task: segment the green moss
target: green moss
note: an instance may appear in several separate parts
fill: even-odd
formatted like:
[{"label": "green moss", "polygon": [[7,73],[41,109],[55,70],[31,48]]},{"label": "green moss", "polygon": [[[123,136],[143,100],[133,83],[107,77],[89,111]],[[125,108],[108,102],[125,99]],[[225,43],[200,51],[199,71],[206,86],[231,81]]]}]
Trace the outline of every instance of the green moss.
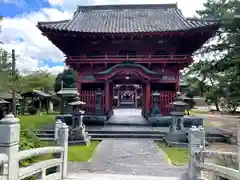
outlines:
[{"label": "green moss", "polygon": [[166,154],[168,158],[171,162],[171,164],[175,165],[180,166],[186,165],[188,162],[188,149],[186,148],[172,147],[168,147],[164,145],[166,144],[160,143],[157,142],[156,144],[157,144],[159,148],[163,150]]},{"label": "green moss", "polygon": [[92,156],[99,142],[100,141],[92,141],[90,145],[88,146],[81,145],[79,146],[80,145],[73,146],[69,146],[68,151],[68,160],[74,162],[85,162],[91,159]]},{"label": "green moss", "polygon": [[55,122],[55,115],[23,115],[25,116],[21,116],[17,117],[20,119],[21,130],[31,129],[35,130],[33,129],[38,129],[43,126],[45,125],[52,124]]}]

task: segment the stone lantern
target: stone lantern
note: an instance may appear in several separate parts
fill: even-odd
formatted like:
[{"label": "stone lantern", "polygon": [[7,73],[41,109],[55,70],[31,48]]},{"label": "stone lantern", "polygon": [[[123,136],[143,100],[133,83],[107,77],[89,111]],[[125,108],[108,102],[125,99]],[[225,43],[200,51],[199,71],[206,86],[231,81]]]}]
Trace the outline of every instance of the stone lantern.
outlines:
[{"label": "stone lantern", "polygon": [[69,106],[67,106],[69,102],[73,102],[72,101],[75,97],[79,96],[79,94],[76,88],[61,88],[61,90],[57,92],[57,97],[58,95],[61,99],[61,105],[60,114],[65,114],[71,112],[71,110],[67,107]]},{"label": "stone lantern", "polygon": [[188,106],[188,104],[182,101],[181,94],[180,92],[177,92],[175,99],[172,103],[170,103],[173,107],[172,113],[171,111],[170,114],[172,117],[172,125],[170,126],[169,133],[167,133],[166,137],[165,141],[166,140],[167,145],[171,146],[174,145],[183,145],[187,144],[187,133],[184,129],[184,120],[185,110]]},{"label": "stone lantern", "polygon": [[100,115],[104,114],[102,111],[101,103],[102,103],[101,99],[102,97],[102,93],[101,89],[98,89],[96,92],[96,101],[95,99],[96,103],[96,107],[95,112],[96,115]]},{"label": "stone lantern", "polygon": [[183,101],[181,97],[181,93],[177,91],[175,99],[172,103],[170,103],[173,107],[172,113],[171,111],[170,114],[171,115],[173,119],[172,121],[172,125],[170,129],[170,131],[183,130],[184,130],[184,118],[183,118],[185,114],[185,110],[188,108],[188,104]]},{"label": "stone lantern", "polygon": [[77,144],[81,143],[88,144],[90,141],[90,139],[87,132],[85,130],[85,126],[82,119],[83,119],[84,111],[82,110],[83,106],[83,105],[87,104],[85,102],[81,101],[79,97],[77,97],[74,99],[76,100],[67,104],[72,107],[72,113],[71,113],[73,117],[72,118],[73,122],[69,136],[70,143],[73,142],[71,143]]},{"label": "stone lantern", "polygon": [[151,116],[154,116],[162,114],[161,113],[159,108],[160,94],[161,93],[155,92],[152,94],[153,102],[153,108],[151,112]]},{"label": "stone lantern", "polygon": [[73,126],[72,127],[74,128],[83,127],[83,125],[82,118],[84,114],[84,111],[81,109],[83,109],[83,105],[87,104],[86,103],[82,101],[81,101],[79,97],[77,97],[74,99],[76,100],[70,103],[67,104],[70,105],[72,108],[72,113],[70,113],[74,116],[72,117],[76,120],[73,122]]}]

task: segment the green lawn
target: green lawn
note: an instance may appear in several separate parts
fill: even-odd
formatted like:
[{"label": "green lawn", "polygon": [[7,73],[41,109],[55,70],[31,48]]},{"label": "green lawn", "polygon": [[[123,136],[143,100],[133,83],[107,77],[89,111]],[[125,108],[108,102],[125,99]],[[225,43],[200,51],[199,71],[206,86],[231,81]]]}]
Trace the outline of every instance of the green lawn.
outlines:
[{"label": "green lawn", "polygon": [[21,130],[31,129],[33,130],[38,129],[43,126],[45,125],[52,124],[55,122],[55,115],[47,115],[43,114],[45,115],[25,115],[17,117],[20,119]]},{"label": "green lawn", "polygon": [[[82,145],[70,146],[68,148],[68,160],[72,162],[85,162],[91,159],[92,156],[99,142],[100,141],[92,141],[89,146]],[[40,156],[33,159],[33,162],[37,162],[53,158],[51,154],[45,154],[47,155]],[[55,145],[51,142],[48,142],[44,141],[46,142],[41,142],[41,147],[53,146]]]},{"label": "green lawn", "polygon": [[165,146],[165,144],[157,142],[156,144],[157,144],[159,148],[163,150],[166,154],[171,163],[171,164],[179,166],[186,165],[188,162],[188,149],[186,148],[170,147]]},{"label": "green lawn", "polygon": [[74,162],[85,162],[91,159],[92,156],[99,142],[100,141],[92,141],[90,145],[88,146],[78,146],[80,145],[73,146],[69,146],[68,151],[68,160]]},{"label": "green lawn", "polygon": [[[55,115],[49,115],[43,114],[45,115],[26,115],[17,117],[20,119],[21,130],[29,130],[29,129],[33,130],[38,129],[43,126],[45,125],[52,124],[55,122]],[[68,157],[69,161],[78,162],[84,162],[89,160],[90,159],[91,159],[93,153],[99,142],[100,141],[92,141],[90,145],[88,146],[83,145],[69,146],[68,151]],[[45,155],[43,156],[34,158],[34,162],[37,161],[45,160],[51,158],[51,155]],[[54,146],[53,142],[47,142],[41,141],[40,144],[41,147]]]},{"label": "green lawn", "polygon": [[195,115],[208,114],[209,114],[209,111],[204,111],[196,109],[191,109],[190,112],[190,114]]}]

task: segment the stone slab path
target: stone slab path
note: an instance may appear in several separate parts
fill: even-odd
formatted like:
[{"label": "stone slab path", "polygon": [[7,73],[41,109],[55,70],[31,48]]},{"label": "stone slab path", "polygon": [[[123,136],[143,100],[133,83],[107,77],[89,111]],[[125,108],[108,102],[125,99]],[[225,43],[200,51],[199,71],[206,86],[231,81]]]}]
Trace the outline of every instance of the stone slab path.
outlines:
[{"label": "stone slab path", "polygon": [[[74,180],[179,180],[179,178],[177,177],[163,177],[145,176],[128,175],[124,175],[106,174],[70,174],[69,177],[69,179]],[[186,180],[185,178],[184,180]]]},{"label": "stone slab path", "polygon": [[141,109],[137,109],[133,108],[135,109],[114,109],[114,114],[107,122],[107,123],[112,124],[138,124],[147,125],[148,123],[145,118],[141,116]]},{"label": "stone slab path", "polygon": [[85,163],[69,163],[69,173],[87,173],[108,174],[137,175],[146,176],[165,177],[169,177],[181,179],[186,179],[184,172],[185,172],[186,167],[177,167],[169,164],[165,156],[164,152],[161,151],[152,140],[132,139],[106,139],[101,142],[98,146],[94,155],[91,162]]}]

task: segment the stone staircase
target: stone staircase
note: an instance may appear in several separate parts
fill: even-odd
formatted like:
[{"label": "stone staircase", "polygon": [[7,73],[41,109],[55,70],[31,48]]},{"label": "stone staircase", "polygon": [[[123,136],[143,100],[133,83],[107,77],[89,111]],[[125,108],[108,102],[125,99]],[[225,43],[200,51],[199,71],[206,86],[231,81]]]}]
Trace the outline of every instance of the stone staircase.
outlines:
[{"label": "stone staircase", "polygon": [[164,140],[165,134],[164,132],[152,131],[145,130],[139,131],[130,131],[120,130],[116,131],[104,130],[88,130],[89,135],[90,135],[92,140],[99,140],[109,138],[115,138],[113,139],[122,138],[133,138],[148,139],[157,140],[161,141]]},{"label": "stone staircase", "polygon": [[[113,124],[107,124],[103,126],[88,126],[86,127],[86,131],[91,138],[91,140],[98,140],[114,138],[115,139],[122,139],[126,138],[126,139],[130,138],[135,139],[148,139],[160,141],[163,141],[169,129],[168,127],[153,127],[144,125],[140,125],[140,124],[136,126],[132,125],[117,124],[111,125]],[[231,135],[221,131],[214,129],[207,129],[206,127],[206,134],[205,134],[207,143],[208,142],[226,142],[230,143],[235,138],[231,137]],[[53,141],[54,139],[54,130],[52,129],[46,129],[48,130],[40,129],[42,130],[37,130],[36,133],[37,137],[41,140],[49,141]]]}]

